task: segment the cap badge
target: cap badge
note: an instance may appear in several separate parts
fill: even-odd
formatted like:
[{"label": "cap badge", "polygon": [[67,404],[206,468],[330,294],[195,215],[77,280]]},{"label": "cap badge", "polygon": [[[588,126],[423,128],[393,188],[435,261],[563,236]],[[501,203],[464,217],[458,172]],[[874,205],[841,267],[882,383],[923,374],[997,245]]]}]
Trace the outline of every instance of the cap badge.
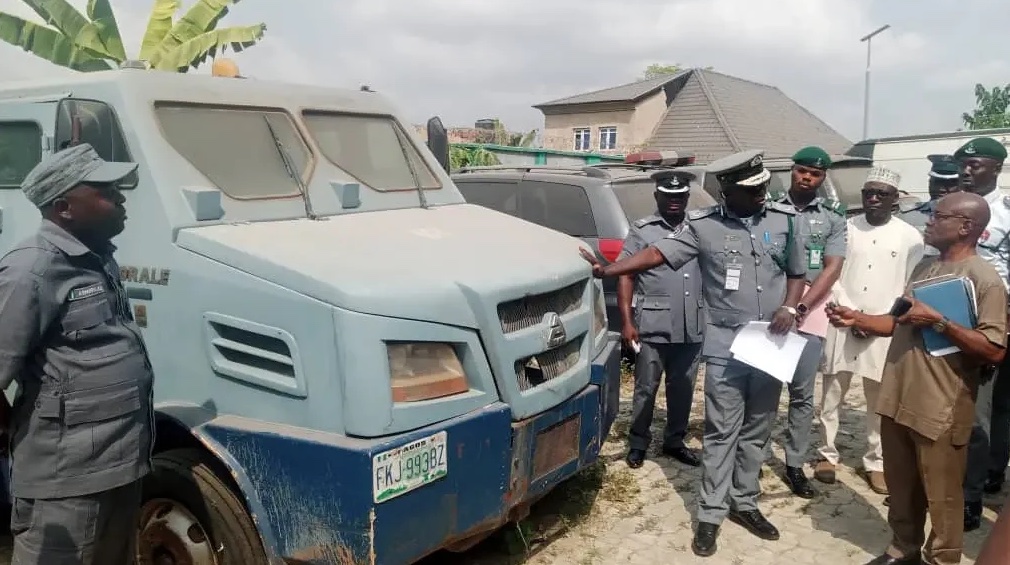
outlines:
[{"label": "cap badge", "polygon": [[762,164],[762,159],[761,155],[757,155],[751,160],[750,165],[752,167],[756,167]]},{"label": "cap badge", "polygon": [[974,154],[976,153],[976,149],[974,145],[970,144],[964,149],[964,153],[969,155]]}]

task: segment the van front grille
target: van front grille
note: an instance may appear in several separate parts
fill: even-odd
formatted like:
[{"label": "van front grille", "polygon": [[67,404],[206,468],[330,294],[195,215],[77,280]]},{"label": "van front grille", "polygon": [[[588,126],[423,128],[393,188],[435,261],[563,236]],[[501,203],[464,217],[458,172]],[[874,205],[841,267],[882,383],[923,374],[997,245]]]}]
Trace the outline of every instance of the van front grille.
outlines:
[{"label": "van front grille", "polygon": [[506,335],[538,325],[542,322],[545,315],[551,312],[562,315],[572,312],[581,307],[587,282],[585,279],[557,290],[545,293],[528,296],[499,304],[498,313],[502,330]]}]

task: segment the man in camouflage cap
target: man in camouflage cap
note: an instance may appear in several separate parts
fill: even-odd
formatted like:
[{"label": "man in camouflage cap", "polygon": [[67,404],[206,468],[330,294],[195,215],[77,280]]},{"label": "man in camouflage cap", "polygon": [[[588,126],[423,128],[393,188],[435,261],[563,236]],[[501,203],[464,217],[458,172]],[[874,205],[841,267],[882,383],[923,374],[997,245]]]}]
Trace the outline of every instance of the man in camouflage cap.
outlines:
[{"label": "man in camouflage cap", "polygon": [[131,313],[111,240],[124,230],[126,216],[118,183],[136,170],[137,164],[104,162],[91,146],[82,143],[47,157],[26,176],[21,189],[42,214],[40,230],[0,259],[0,389],[17,381],[18,393],[11,408],[0,394],[0,422],[9,432],[13,499],[11,530],[14,537],[13,563],[71,563],[87,565],[132,563],[141,495],[140,479],[149,472],[153,433],[153,376],[140,330]]},{"label": "man in camouflage cap", "polygon": [[[973,531],[981,526],[983,491],[997,492],[1001,489],[1010,453],[1010,357],[999,366],[997,377],[984,380],[979,387],[975,406],[976,418],[969,445],[965,484],[964,531]],[[978,241],[978,255],[994,266],[999,273],[1005,285],[1008,285],[1008,264],[1010,260],[1010,197],[1003,196],[998,187],[998,178],[1008,153],[1006,147],[992,137],[978,137],[967,142],[953,154],[960,164],[961,189],[981,195],[990,207],[990,220]]]}]

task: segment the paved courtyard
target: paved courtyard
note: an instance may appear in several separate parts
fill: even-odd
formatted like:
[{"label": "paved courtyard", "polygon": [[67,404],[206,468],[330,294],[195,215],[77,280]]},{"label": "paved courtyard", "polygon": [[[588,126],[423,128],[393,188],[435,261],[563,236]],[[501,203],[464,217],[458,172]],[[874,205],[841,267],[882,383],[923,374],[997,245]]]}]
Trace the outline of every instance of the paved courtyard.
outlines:
[{"label": "paved courtyard", "polygon": [[[778,442],[785,416],[785,391],[776,430],[775,459],[765,469],[761,508],[782,534],[778,542],[763,542],[736,525],[726,521],[720,534],[718,554],[705,560],[690,552],[693,512],[700,473],[654,453],[641,469],[631,471],[623,461],[630,409],[630,383],[626,382],[622,395],[622,412],[604,449],[604,463],[584,472],[535,506],[530,517],[515,527],[509,527],[466,554],[437,554],[426,560],[423,565],[651,565],[662,563],[721,565],[767,565],[771,563],[857,565],[865,563],[885,547],[889,539],[883,497],[872,492],[851,466],[840,468],[836,485],[815,484],[822,494],[809,502],[793,496],[780,479],[782,451]],[[861,420],[865,408],[861,387],[854,383],[847,399],[839,445],[844,465],[858,465],[863,448]],[[967,536],[964,564],[972,564],[1005,496],[989,498],[983,528]],[[702,418],[700,377],[691,425],[691,445],[698,449]],[[10,538],[0,538],[0,565],[9,565]],[[665,411],[657,407],[654,436],[660,437]]]},{"label": "paved courtyard", "polygon": [[[658,563],[725,565],[765,565],[772,563],[814,564],[864,564],[885,548],[889,540],[883,496],[874,493],[856,472],[865,444],[862,438],[862,416],[865,410],[861,387],[854,382],[843,413],[839,447],[844,459],[834,486],[814,482],[821,495],[810,501],[794,497],[779,477],[784,470],[781,447],[787,395],[784,390],[775,434],[774,459],[765,468],[761,509],[782,533],[779,541],[769,542],[758,539],[739,526],[727,521],[720,532],[717,555],[703,560],[690,551],[693,515],[700,472],[651,452],[649,461],[639,470],[630,470],[623,460],[630,408],[630,383],[626,383],[622,395],[622,413],[604,449],[606,466],[588,472],[535,507],[529,519],[518,528],[511,528],[463,556],[434,556],[429,562],[457,565],[652,565]],[[973,563],[1006,495],[988,498],[983,528],[967,535],[964,563]],[[700,377],[691,425],[691,446],[698,449],[702,420]],[[665,411],[658,408],[653,437],[660,437]],[[813,458],[820,427],[815,418],[815,442],[810,453]]]}]

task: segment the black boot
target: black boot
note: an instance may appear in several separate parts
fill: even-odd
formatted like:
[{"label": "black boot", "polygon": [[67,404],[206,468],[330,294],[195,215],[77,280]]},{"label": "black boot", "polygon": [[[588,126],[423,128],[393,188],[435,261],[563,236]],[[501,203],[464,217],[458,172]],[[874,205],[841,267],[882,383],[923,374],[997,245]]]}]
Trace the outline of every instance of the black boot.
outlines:
[{"label": "black boot", "polygon": [[807,478],[802,468],[794,467],[787,467],[785,478],[787,484],[795,495],[805,499],[811,499],[816,496],[816,492]]},{"label": "black boot", "polygon": [[699,522],[692,543],[692,549],[695,554],[702,557],[707,557],[713,555],[716,551],[716,541],[718,536],[719,526],[714,524],[703,522]]},{"label": "black boot", "polygon": [[970,502],[966,501],[964,505],[964,532],[971,532],[981,527],[983,505],[981,501],[975,502]]}]

